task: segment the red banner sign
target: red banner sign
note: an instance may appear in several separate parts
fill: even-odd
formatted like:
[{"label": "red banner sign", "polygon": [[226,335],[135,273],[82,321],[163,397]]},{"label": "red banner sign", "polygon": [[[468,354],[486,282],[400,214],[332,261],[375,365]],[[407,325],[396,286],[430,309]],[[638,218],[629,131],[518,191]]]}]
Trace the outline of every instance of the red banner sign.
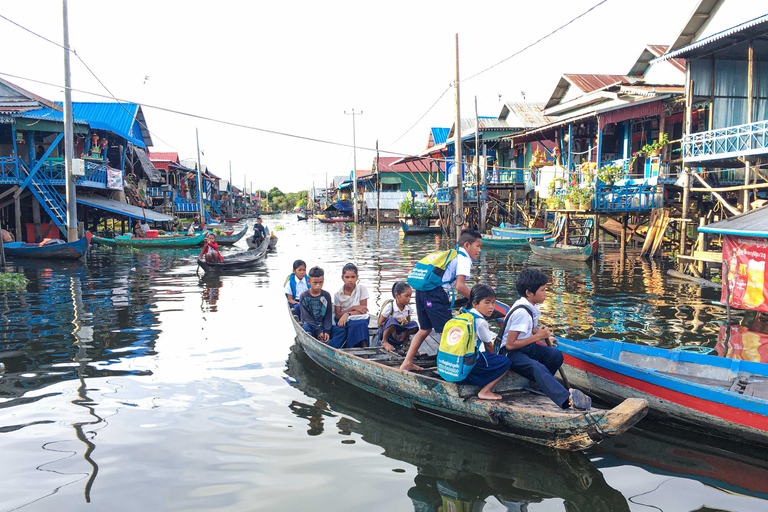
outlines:
[{"label": "red banner sign", "polygon": [[[768,283],[765,278],[766,263],[768,259],[768,239],[724,235],[723,240],[723,276],[727,276],[727,286],[730,291],[730,305],[737,308],[768,312]],[[725,281],[721,297],[721,302],[725,303],[727,299]]]}]

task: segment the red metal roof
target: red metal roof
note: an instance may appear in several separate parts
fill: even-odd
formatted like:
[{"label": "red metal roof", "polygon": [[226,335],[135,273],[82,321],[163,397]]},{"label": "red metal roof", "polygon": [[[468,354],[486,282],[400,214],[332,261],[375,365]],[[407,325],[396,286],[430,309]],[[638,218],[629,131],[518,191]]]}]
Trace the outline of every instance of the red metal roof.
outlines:
[{"label": "red metal roof", "polygon": [[[407,162],[394,163],[403,158],[400,157],[379,157],[379,172],[399,173],[426,172],[430,167],[430,163],[432,163],[431,169],[435,172],[444,171],[444,163],[434,161],[429,158],[422,158],[413,160],[409,160],[410,168]],[[374,163],[375,166],[375,158]]]},{"label": "red metal roof", "polygon": [[[660,57],[665,54],[666,54],[669,47],[668,45],[647,45],[647,49],[656,57]],[[668,60],[674,67],[683,72],[685,72],[686,66],[685,59],[679,58],[674,58]]]},{"label": "red metal roof", "polygon": [[572,84],[585,93],[593,92],[594,91],[616,83],[627,83],[631,84],[637,82],[638,78],[621,75],[584,74],[583,74],[564,74],[563,76]]},{"label": "red metal roof", "polygon": [[178,153],[174,152],[149,152],[148,150],[147,155],[154,166],[158,169],[169,170],[169,165],[174,165],[178,166],[179,162]]}]

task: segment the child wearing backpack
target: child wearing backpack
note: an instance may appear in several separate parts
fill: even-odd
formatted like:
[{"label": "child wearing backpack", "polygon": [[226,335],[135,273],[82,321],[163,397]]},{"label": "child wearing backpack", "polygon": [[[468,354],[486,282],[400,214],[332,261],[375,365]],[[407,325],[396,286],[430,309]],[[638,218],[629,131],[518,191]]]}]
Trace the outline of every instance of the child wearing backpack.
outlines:
[{"label": "child wearing backpack", "polygon": [[[468,298],[470,297],[470,290],[465,281],[469,277],[473,261],[481,253],[482,241],[481,234],[475,230],[465,229],[459,236],[457,248],[441,254],[430,255],[419,262],[408,276],[408,282],[416,291],[416,309],[420,328],[413,339],[400,369],[413,371],[423,369],[413,363],[419,348],[432,329],[441,334],[446,322],[452,318],[451,306],[452,302],[449,293],[455,280],[455,291]],[[432,263],[425,267],[426,262]]]},{"label": "child wearing backpack", "polygon": [[539,388],[543,392],[559,406],[565,409],[571,407],[581,410],[589,409],[592,400],[578,389],[567,389],[555,379],[554,375],[563,363],[563,355],[557,348],[536,343],[541,340],[550,339],[550,330],[545,326],[537,326],[540,313],[538,306],[546,300],[546,286],[548,279],[539,269],[527,268],[521,271],[516,280],[517,290],[521,297],[513,306],[505,319],[499,354],[505,355],[511,362],[511,370],[530,380],[535,381]]},{"label": "child wearing backpack", "polygon": [[300,316],[300,304],[298,299],[303,293],[309,289],[309,284],[306,275],[306,263],[301,259],[293,261],[293,270],[288,279],[284,290],[289,304],[290,304],[293,311],[296,316]]},{"label": "child wearing backpack", "polygon": [[[495,307],[496,293],[490,285],[478,284],[471,289],[469,302],[472,306],[471,310],[460,315],[446,324],[437,359],[438,372],[448,381],[457,381],[457,384],[482,386],[477,398],[488,400],[499,400],[503,397],[495,393],[491,390],[508,372],[512,362],[504,356],[495,354],[493,343],[495,336],[489,328],[486,318],[492,317]],[[484,352],[478,351],[481,341],[485,350]]]},{"label": "child wearing backpack", "polygon": [[412,308],[409,304],[413,290],[406,282],[400,281],[393,285],[392,292],[394,300],[384,307],[381,312],[378,322],[379,328],[379,336],[382,342],[383,348],[388,351],[393,351],[400,348],[404,342],[408,341],[411,335],[415,334],[419,328],[417,323],[411,320],[411,316],[413,312]]},{"label": "child wearing backpack", "polygon": [[367,304],[369,294],[366,288],[358,283],[358,268],[352,263],[347,263],[342,270],[342,279],[344,284],[334,296],[333,302],[336,320],[338,326],[346,329],[347,335],[345,348],[350,348],[360,344],[364,347],[368,345],[369,335],[368,327],[369,319]]}]

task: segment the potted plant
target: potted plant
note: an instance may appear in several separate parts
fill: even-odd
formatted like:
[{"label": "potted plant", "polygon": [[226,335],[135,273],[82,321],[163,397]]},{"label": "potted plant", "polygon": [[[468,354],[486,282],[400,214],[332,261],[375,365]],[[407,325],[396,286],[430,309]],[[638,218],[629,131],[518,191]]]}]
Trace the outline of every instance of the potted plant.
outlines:
[{"label": "potted plant", "polygon": [[597,172],[597,179],[608,186],[612,186],[614,182],[619,180],[623,178],[625,174],[625,170],[622,166],[615,164],[609,164],[600,168]]},{"label": "potted plant", "polygon": [[659,155],[663,146],[669,143],[668,135],[667,133],[663,133],[658,140],[650,144],[646,144],[637,152],[633,155],[631,163],[632,165],[638,157],[656,156]]}]

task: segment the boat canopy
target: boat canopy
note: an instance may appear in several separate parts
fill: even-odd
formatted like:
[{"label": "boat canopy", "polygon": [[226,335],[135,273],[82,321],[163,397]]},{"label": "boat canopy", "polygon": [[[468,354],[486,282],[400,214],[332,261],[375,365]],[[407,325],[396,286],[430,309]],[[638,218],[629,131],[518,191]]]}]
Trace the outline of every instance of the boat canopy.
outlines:
[{"label": "boat canopy", "polygon": [[336,211],[346,213],[350,213],[353,211],[353,207],[351,203],[343,202],[339,201],[332,204],[325,208],[325,212],[332,212]]},{"label": "boat canopy", "polygon": [[77,203],[97,208],[134,219],[141,220],[144,218],[151,222],[169,222],[173,220],[172,217],[155,211],[151,209],[142,208],[99,196],[87,196],[77,195]]}]

